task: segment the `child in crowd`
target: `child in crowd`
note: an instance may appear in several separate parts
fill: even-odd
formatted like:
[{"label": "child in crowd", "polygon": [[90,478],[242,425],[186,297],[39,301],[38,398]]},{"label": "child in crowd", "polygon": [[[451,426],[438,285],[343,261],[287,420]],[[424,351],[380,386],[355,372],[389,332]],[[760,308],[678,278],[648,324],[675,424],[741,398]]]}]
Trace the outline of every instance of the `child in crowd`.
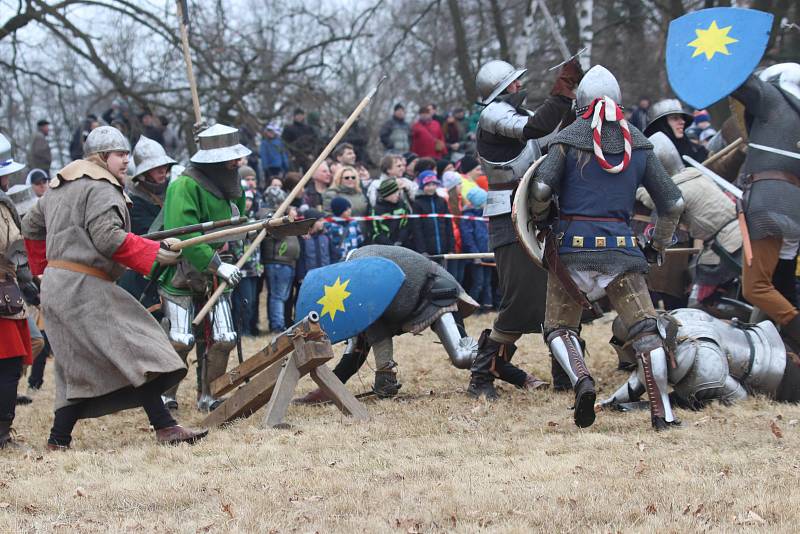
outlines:
[{"label": "child in crowd", "polygon": [[[340,259],[345,259],[348,253],[364,244],[364,238],[360,228],[360,224],[355,221],[335,221],[324,223],[325,231],[331,239],[334,246],[338,249]],[[344,197],[334,197],[329,204],[334,217],[347,218],[352,217],[352,207],[349,200]]]},{"label": "child in crowd", "polygon": [[[469,291],[470,296],[480,304],[483,310],[491,308],[493,303],[492,286],[492,268],[483,264],[483,260],[475,259],[469,265],[471,285]],[[488,223],[484,221],[461,219],[460,225],[463,253],[482,253],[489,252],[488,233]],[[463,211],[463,215],[481,217],[488,194],[481,187],[473,187],[466,196],[468,204]]]},{"label": "child in crowd", "polygon": [[[449,211],[452,215],[457,216],[462,215],[463,207],[463,202],[461,190],[462,176],[455,171],[446,171],[442,176],[443,188],[447,193],[446,199]],[[446,265],[447,269],[459,283],[463,285],[466,265],[468,260],[447,260]],[[453,253],[459,253],[463,252],[460,230],[459,219],[453,219],[452,223],[454,238]]]},{"label": "child in crowd", "polygon": [[[431,255],[438,255],[452,252],[454,243],[452,222],[450,218],[438,217],[412,219],[412,229],[415,249],[421,253]],[[447,202],[437,194],[437,190],[441,183],[434,171],[427,170],[420,173],[419,180],[422,185],[422,190],[415,198],[412,209],[415,214],[444,215],[449,214]]]},{"label": "child in crowd", "polygon": [[300,255],[297,263],[296,280],[301,283],[309,271],[335,263],[340,260],[339,251],[334,245],[330,237],[325,231],[325,214],[315,209],[311,208],[302,213],[305,218],[317,219],[309,233],[300,239]]},{"label": "child in crowd", "polygon": [[[410,246],[409,219],[380,220],[372,221],[372,244]],[[406,215],[410,213],[401,200],[401,194],[399,186],[395,179],[386,179],[381,184],[378,191],[378,199],[372,211],[372,216],[387,215]]]}]

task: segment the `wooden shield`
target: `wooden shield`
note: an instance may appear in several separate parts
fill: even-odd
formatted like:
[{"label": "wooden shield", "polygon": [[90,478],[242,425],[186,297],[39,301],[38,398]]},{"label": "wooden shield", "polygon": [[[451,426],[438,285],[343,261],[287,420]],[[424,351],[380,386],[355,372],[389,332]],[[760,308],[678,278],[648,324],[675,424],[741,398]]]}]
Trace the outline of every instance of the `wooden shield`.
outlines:
[{"label": "wooden shield", "polygon": [[525,173],[517,187],[514,195],[511,215],[515,230],[521,244],[534,263],[543,268],[544,242],[538,239],[536,226],[532,219],[528,203],[534,172],[546,156],[542,156],[533,163]]}]

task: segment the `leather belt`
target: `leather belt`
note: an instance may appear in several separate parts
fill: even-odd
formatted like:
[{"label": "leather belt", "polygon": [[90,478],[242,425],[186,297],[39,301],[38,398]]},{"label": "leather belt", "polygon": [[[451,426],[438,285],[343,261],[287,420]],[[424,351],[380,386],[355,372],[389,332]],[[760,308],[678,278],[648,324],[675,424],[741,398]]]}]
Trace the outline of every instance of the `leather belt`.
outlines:
[{"label": "leather belt", "polygon": [[520,181],[516,180],[515,181],[496,184],[489,183],[489,191],[501,191],[512,190],[516,188],[519,182]]},{"label": "leather belt", "polygon": [[47,266],[89,275],[109,282],[113,282],[112,277],[102,270],[82,264],[64,260],[49,260]]},{"label": "leather belt", "polygon": [[558,219],[565,221],[580,221],[603,222],[616,222],[627,223],[626,219],[611,217],[597,217],[577,215],[560,215]]},{"label": "leather belt", "polygon": [[771,170],[754,173],[748,176],[748,178],[751,183],[763,180],[774,180],[787,182],[797,187],[800,187],[800,178],[790,173],[782,171]]}]

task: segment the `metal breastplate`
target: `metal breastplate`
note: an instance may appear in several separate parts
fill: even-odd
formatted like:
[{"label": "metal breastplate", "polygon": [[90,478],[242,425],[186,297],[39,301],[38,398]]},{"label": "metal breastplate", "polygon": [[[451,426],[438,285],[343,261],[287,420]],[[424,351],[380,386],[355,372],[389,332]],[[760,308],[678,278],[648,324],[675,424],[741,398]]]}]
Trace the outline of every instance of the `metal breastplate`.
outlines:
[{"label": "metal breastplate", "polygon": [[[483,214],[487,217],[511,213],[511,198],[514,184],[518,182],[531,165],[541,156],[541,150],[537,140],[529,140],[525,145],[522,151],[514,159],[504,162],[493,162],[479,156],[481,167],[488,179],[490,188]],[[507,189],[492,190],[492,185],[496,185],[509,184]]]},{"label": "metal breastplate", "polygon": [[726,356],[730,375],[754,391],[773,395],[779,386],[784,374],[786,362],[786,354],[785,347],[777,330],[771,322],[765,321],[744,329],[713,317],[699,310],[681,309],[671,313],[682,323],[679,332],[679,341],[683,339],[709,339],[720,347]]}]

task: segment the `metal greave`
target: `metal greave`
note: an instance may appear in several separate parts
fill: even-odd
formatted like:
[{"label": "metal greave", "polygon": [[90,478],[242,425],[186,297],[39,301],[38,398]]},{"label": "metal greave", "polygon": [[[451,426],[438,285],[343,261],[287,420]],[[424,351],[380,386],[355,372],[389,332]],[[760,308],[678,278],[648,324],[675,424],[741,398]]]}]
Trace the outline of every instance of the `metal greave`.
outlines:
[{"label": "metal greave", "polygon": [[579,339],[576,333],[568,329],[560,328],[550,333],[547,337],[547,342],[553,357],[557,360],[568,376],[573,387],[582,379],[591,376],[585,363],[584,358]]}]

